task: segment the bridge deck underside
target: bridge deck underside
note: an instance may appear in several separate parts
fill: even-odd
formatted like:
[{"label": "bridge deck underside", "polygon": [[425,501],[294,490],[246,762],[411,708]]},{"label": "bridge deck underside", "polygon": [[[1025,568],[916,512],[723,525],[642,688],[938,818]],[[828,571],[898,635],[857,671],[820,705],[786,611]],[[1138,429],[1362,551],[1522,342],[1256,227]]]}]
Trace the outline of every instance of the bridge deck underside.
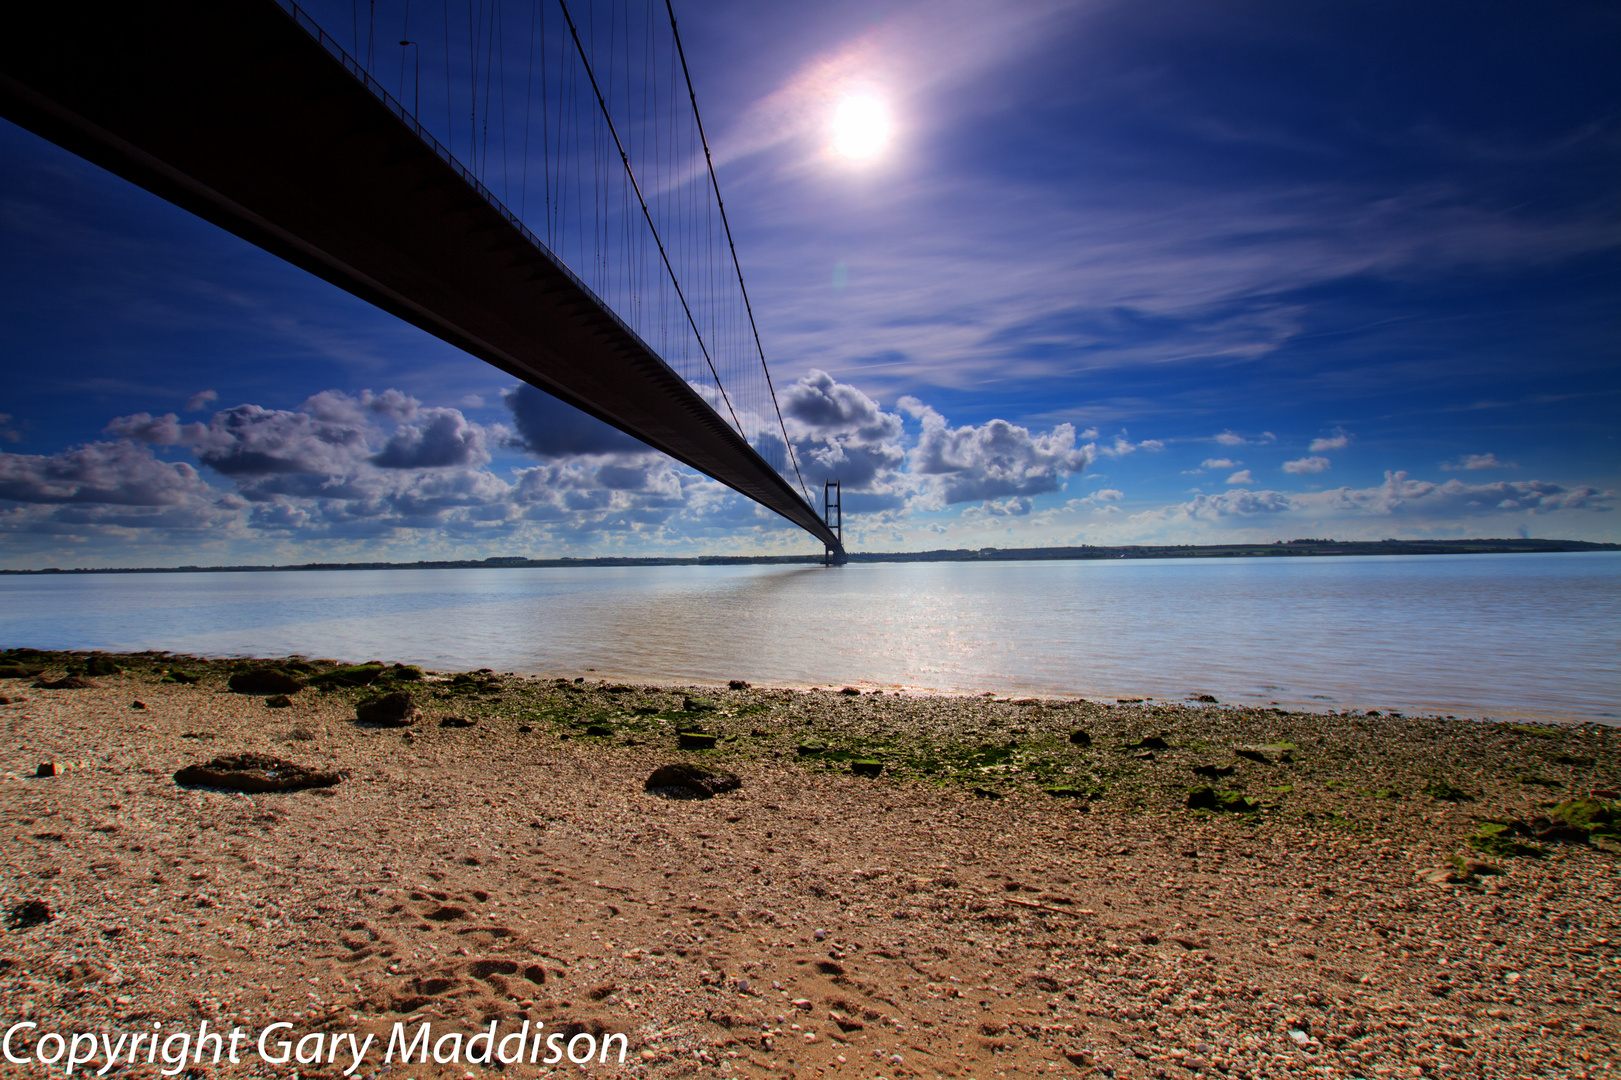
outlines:
[{"label": "bridge deck underside", "polygon": [[841,546],[813,508],[673,370],[550,254],[532,240],[272,0],[185,0],[157,5],[93,5],[93,16],[77,5],[34,4],[13,11],[0,41],[0,115],[568,402],[727,485],[804,528],[833,549]]}]

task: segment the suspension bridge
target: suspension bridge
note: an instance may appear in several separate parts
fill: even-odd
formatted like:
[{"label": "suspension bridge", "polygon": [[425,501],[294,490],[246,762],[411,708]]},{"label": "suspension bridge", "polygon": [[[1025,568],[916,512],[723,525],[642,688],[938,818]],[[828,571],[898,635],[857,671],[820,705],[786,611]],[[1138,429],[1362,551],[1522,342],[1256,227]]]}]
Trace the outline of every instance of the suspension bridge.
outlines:
[{"label": "suspension bridge", "polygon": [[27,5],[11,12],[0,42],[0,115],[602,420],[741,493],[816,536],[835,562],[844,555],[836,495],[819,512],[805,484],[775,396],[670,0],[349,0],[327,0],[318,17],[288,0],[178,0],[161,4]]}]

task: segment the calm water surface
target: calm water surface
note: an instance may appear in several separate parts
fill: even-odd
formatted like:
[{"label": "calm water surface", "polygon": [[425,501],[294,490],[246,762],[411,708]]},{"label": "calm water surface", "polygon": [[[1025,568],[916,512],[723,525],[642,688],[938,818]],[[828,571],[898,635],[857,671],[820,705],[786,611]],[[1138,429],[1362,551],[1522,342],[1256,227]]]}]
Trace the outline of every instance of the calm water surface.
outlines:
[{"label": "calm water surface", "polygon": [[42,648],[123,650],[162,649],[213,656],[290,654],[413,662],[440,669],[476,668],[638,680],[907,688],[959,692],[1176,699],[1207,692],[1226,702],[1325,708],[1380,708],[1494,717],[1543,716],[1618,722],[1621,713],[1621,555],[1584,553],[1542,555],[1149,560],[1067,562],[871,564],[835,568],[774,566],[428,570],[0,577],[0,643]]}]

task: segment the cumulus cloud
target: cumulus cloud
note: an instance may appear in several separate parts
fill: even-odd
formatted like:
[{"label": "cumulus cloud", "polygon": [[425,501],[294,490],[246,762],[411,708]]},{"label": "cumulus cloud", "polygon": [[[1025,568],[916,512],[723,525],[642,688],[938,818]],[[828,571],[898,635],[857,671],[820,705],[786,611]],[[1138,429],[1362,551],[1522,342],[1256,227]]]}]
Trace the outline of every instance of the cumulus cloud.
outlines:
[{"label": "cumulus cloud", "polygon": [[923,421],[923,432],[910,456],[912,472],[929,480],[940,501],[946,504],[1001,498],[1012,495],[1028,496],[1059,490],[1068,475],[1083,470],[1097,457],[1093,445],[1076,446],[1075,428],[1070,423],[1059,424],[1049,432],[1039,434],[997,418],[979,426],[952,427],[940,414],[907,397],[900,404]]},{"label": "cumulus cloud", "polygon": [[1309,445],[1309,451],[1315,453],[1326,451],[1343,449],[1350,443],[1350,435],[1342,429],[1337,428],[1330,435],[1317,437]]},{"label": "cumulus cloud", "polygon": [[1454,461],[1442,463],[1440,467],[1446,471],[1467,471],[1497,469],[1515,469],[1519,467],[1514,463],[1501,461],[1493,453],[1489,452],[1484,454],[1465,454]]},{"label": "cumulus cloud", "polygon": [[1306,475],[1320,473],[1330,468],[1330,459],[1319,456],[1310,456],[1304,458],[1288,461],[1283,464],[1282,469],[1287,473],[1298,475]]},{"label": "cumulus cloud", "polygon": [[1243,463],[1233,459],[1222,457],[1224,458],[1208,458],[1201,462],[1200,469],[1218,470],[1235,468]]},{"label": "cumulus cloud", "polygon": [[1226,430],[1212,437],[1214,441],[1221,445],[1228,446],[1235,446],[1242,445],[1247,441],[1242,437],[1229,430]]},{"label": "cumulus cloud", "polygon": [[971,506],[963,511],[962,517],[971,522],[978,521],[982,523],[987,520],[1002,517],[1024,517],[1031,513],[1033,503],[1030,498],[1017,496],[998,500],[987,500],[975,506]]},{"label": "cumulus cloud", "polygon": [[1229,485],[1249,485],[1255,483],[1250,470],[1247,469],[1235,472],[1227,478],[1226,483]]},{"label": "cumulus cloud", "polygon": [[[853,492],[859,497],[847,506],[852,509],[868,511],[899,508],[911,492],[902,472],[906,459],[901,415],[884,411],[877,402],[854,386],[839,382],[822,370],[813,369],[778,394],[782,415],[806,482],[818,486],[826,479],[840,479],[842,491]],[[902,399],[900,409],[921,417],[920,409],[932,413],[914,399]]]},{"label": "cumulus cloud", "polygon": [[172,446],[198,437],[205,430],[202,424],[181,425],[175,413],[169,413],[158,417],[143,412],[113,419],[104,430],[105,434],[149,445]]},{"label": "cumulus cloud", "polygon": [[369,455],[365,417],[336,407],[328,392],[311,399],[302,410],[273,410],[246,403],[217,413],[208,423],[185,440],[201,462],[225,476],[303,475],[329,477],[351,474]]},{"label": "cumulus cloud", "polygon": [[1216,521],[1286,516],[1308,522],[1403,519],[1422,525],[1512,514],[1543,515],[1581,511],[1604,513],[1613,509],[1617,493],[1587,486],[1569,487],[1545,481],[1526,481],[1468,484],[1456,479],[1441,483],[1414,479],[1404,471],[1387,472],[1381,486],[1359,489],[1346,487],[1325,491],[1302,493],[1236,490],[1214,495],[1198,495],[1191,501],[1136,516],[1143,523],[1183,520]]},{"label": "cumulus cloud", "polygon": [[190,464],[160,461],[149,447],[121,440],[92,443],[49,455],[0,454],[0,535],[8,536],[8,549],[15,555],[25,554],[29,546],[52,551],[64,540],[73,545],[106,538],[120,555],[158,539],[194,544],[215,542],[243,534],[246,502],[237,495],[210,487]]},{"label": "cumulus cloud", "polygon": [[179,505],[199,498],[212,499],[218,495],[203,481],[193,467],[183,462],[171,463],[158,460],[150,450],[127,440],[91,443],[53,455],[0,454],[0,499],[24,503],[83,503],[146,506]]},{"label": "cumulus cloud", "polygon": [[458,409],[421,410],[417,417],[418,423],[400,425],[381,450],[369,460],[378,467],[393,469],[420,469],[480,465],[490,460],[482,428],[467,421]]},{"label": "cumulus cloud", "polygon": [[205,389],[191,396],[184,405],[184,411],[190,412],[203,410],[218,399],[218,393],[211,389]]},{"label": "cumulus cloud", "polygon": [[[514,427],[474,424],[456,408],[432,407],[396,390],[316,393],[294,409],[242,403],[197,422],[143,412],[116,417],[106,426],[106,440],[49,457],[6,455],[0,458],[0,529],[75,538],[147,537],[207,528],[212,542],[342,543],[351,557],[366,557],[363,545],[398,541],[441,545],[514,537],[565,542],[576,550],[628,542],[664,549],[698,540],[793,542],[794,529],[728,489],[538,391],[522,386],[504,394]],[[1030,519],[1038,495],[1057,490],[1096,456],[1067,423],[1043,432],[1001,420],[958,427],[915,398],[889,412],[862,391],[817,370],[782,388],[783,422],[809,483],[839,477],[847,508],[890,537],[904,515],[968,501],[980,520]],[[540,463],[497,474],[490,462],[503,447],[524,450]],[[1117,489],[1103,488],[1085,501],[1103,509],[1122,497]],[[162,461],[157,449],[189,451],[192,463]],[[918,420],[921,433],[908,435],[906,415]]]}]

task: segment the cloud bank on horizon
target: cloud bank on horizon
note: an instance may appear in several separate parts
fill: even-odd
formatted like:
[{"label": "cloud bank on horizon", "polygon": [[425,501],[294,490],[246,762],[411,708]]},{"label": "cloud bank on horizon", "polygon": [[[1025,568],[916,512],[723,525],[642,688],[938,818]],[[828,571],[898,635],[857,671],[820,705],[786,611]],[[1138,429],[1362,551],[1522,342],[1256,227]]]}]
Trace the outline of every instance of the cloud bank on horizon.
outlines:
[{"label": "cloud bank on horizon", "polygon": [[[228,562],[486,557],[490,553],[636,554],[803,550],[804,534],[737,494],[535,389],[519,384],[501,394],[511,422],[475,423],[456,407],[430,406],[399,391],[320,391],[291,410],[239,404],[198,420],[143,412],[110,418],[100,439],[49,455],[0,454],[0,530],[15,565],[38,565],[71,551],[71,565],[148,565],[175,550]],[[1401,532],[1525,532],[1532,521],[1575,532],[1615,507],[1616,493],[1535,480],[1432,482],[1389,471],[1377,486],[1297,492],[1240,487],[1132,512],[1118,487],[1072,496],[1069,486],[1102,461],[1167,449],[1159,440],[1132,443],[1123,433],[1104,443],[1064,422],[1039,431],[999,419],[956,426],[929,405],[907,395],[890,412],[858,389],[815,369],[784,389],[784,419],[808,483],[840,478],[851,515],[849,538],[856,547],[978,546],[985,540],[1033,545],[1234,539],[1311,532],[1362,537]],[[1282,475],[1322,472],[1329,459],[1315,456],[1276,465]],[[1191,471],[1230,469],[1234,461],[1220,457]],[[1226,482],[1254,485],[1248,468]],[[1189,442],[1218,444],[1219,434]]]},{"label": "cloud bank on horizon", "polygon": [[[1601,6],[1439,5],[1397,12],[1356,3],[1262,3],[1239,13],[1194,2],[834,3],[807,8],[682,4],[682,25],[788,430],[808,485],[840,478],[851,545],[872,549],[1411,536],[1538,535],[1621,541],[1621,334],[1613,298],[1621,261],[1621,91],[1611,73],[1621,13]],[[8,378],[0,425],[0,566],[29,566],[805,551],[815,543],[753,504],[638,443],[15,128],[0,123],[0,334]],[[886,144],[858,161],[833,152],[828,119],[852,97],[885,110]]]}]

